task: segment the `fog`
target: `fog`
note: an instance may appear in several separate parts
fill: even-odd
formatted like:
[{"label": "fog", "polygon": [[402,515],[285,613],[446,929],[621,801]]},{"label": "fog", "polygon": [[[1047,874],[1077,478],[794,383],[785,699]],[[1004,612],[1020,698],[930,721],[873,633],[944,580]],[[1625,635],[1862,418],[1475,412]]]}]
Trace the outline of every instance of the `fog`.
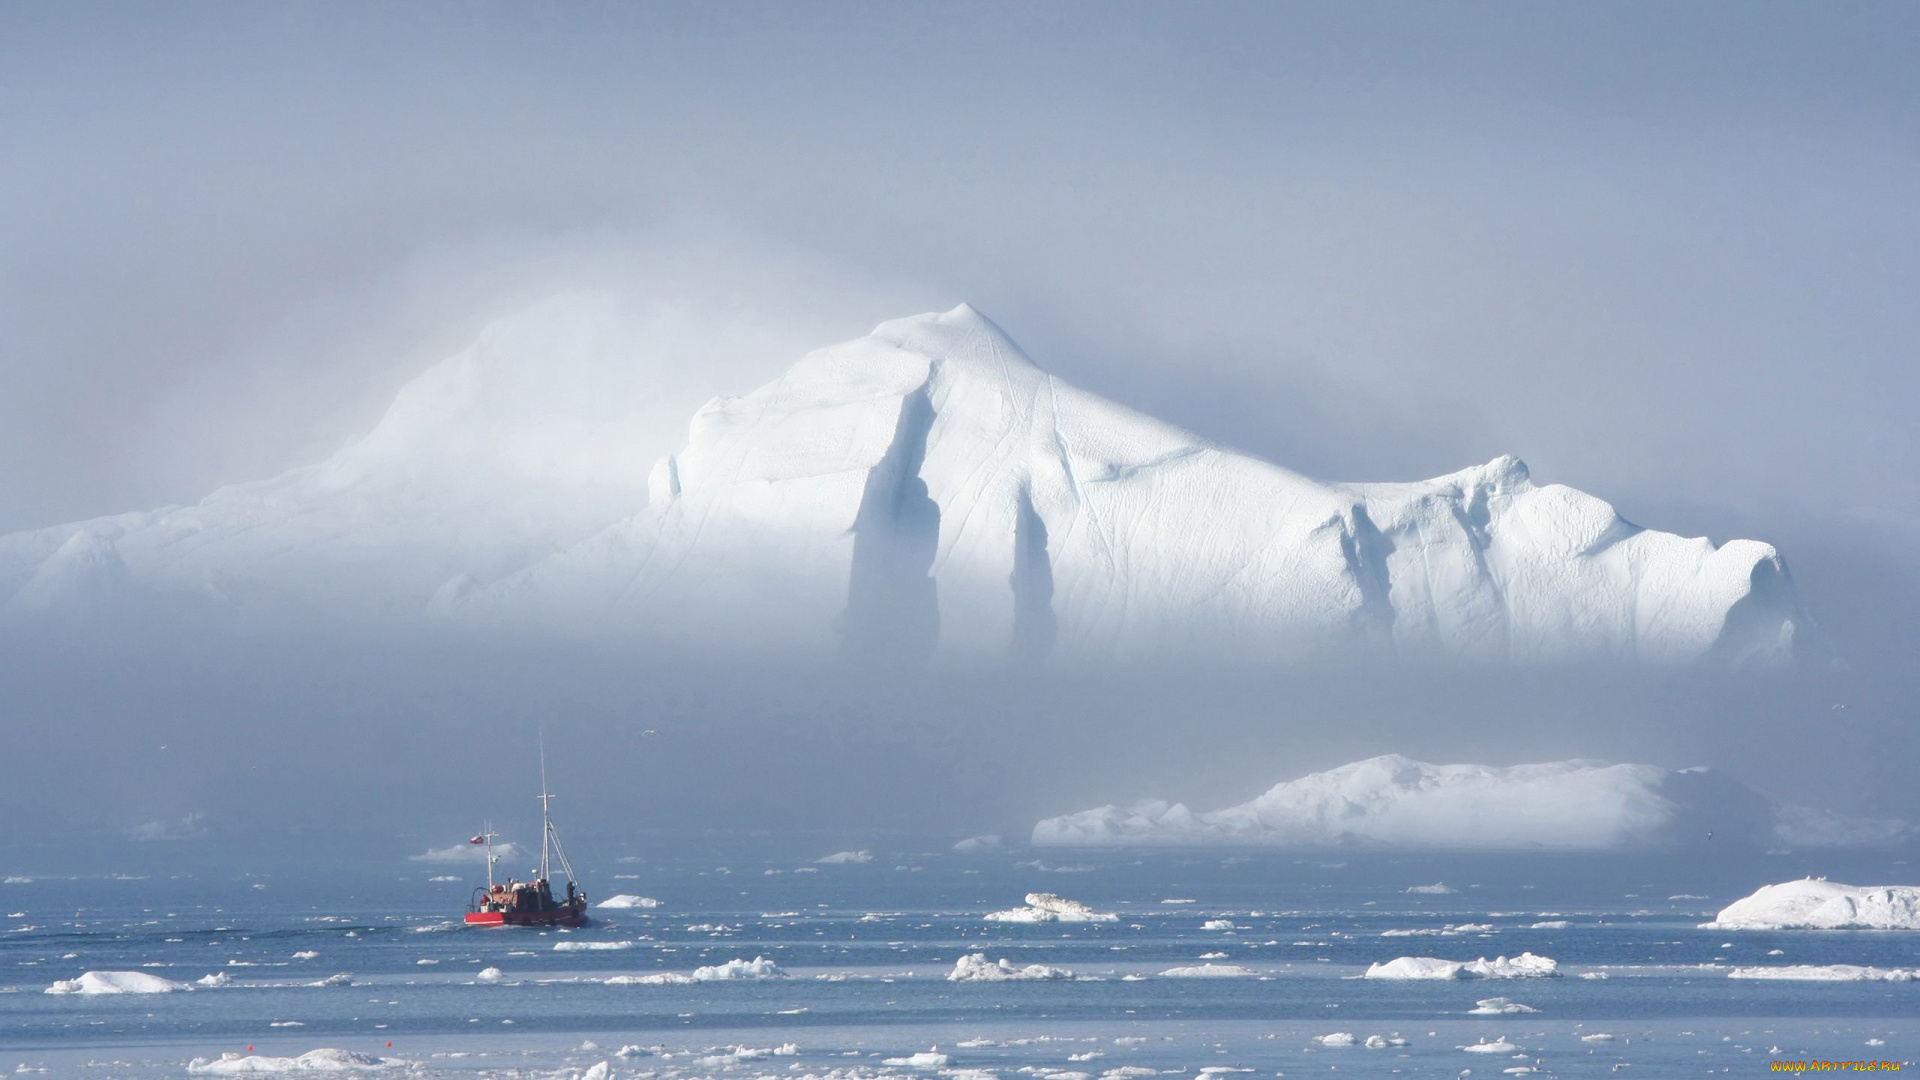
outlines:
[{"label": "fog", "polygon": [[398,852],[462,840],[477,813],[518,814],[538,729],[583,828],[684,846],[710,830],[831,838],[1025,831],[1037,817],[1153,794],[1227,806],[1296,774],[1382,752],[1494,764],[1577,756],[1725,768],[1777,798],[1884,816],[1917,816],[1911,658],[1920,633],[1920,461],[1915,452],[1912,282],[1920,275],[1914,10],[1898,5],[1364,6],[947,5],[136,7],[80,4],[0,11],[0,534],[175,503],[320,460],[376,424],[401,386],[502,318],[560,292],[595,291],[657,330],[634,372],[636,460],[678,449],[701,402],[772,380],[808,349],[859,335],[881,320],[973,302],[1061,379],[1303,473],[1338,480],[1411,480],[1517,453],[1540,479],[1593,492],[1649,528],[1777,545],[1814,623],[1798,667],[1774,672],[1450,669],[1351,662],[1246,669],[925,670],[606,642],[443,636],[296,614],[248,634],[197,611],[152,613],[104,630],[15,632],[0,663],[7,852],[57,838],[117,843],[148,822],[202,845],[256,835],[372,834]]}]

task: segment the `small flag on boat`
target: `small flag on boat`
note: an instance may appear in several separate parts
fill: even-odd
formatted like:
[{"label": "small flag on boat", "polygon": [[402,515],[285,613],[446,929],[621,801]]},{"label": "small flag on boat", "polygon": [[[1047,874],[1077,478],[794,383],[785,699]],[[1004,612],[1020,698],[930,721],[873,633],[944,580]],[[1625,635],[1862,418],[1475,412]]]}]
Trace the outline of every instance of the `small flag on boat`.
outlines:
[{"label": "small flag on boat", "polygon": [[470,839],[469,843],[477,845],[485,843],[485,834],[477,835]]}]

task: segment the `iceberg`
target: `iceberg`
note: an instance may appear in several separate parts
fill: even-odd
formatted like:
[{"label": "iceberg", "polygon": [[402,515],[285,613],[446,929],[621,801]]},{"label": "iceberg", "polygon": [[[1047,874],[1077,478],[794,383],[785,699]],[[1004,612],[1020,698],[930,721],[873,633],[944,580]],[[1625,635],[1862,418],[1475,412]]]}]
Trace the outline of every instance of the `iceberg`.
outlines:
[{"label": "iceberg", "polygon": [[1704,928],[1741,930],[1830,929],[1920,930],[1920,886],[1855,886],[1812,878],[1768,885],[1726,907]]},{"label": "iceberg", "polygon": [[972,953],[961,957],[948,977],[948,981],[1038,981],[1072,979],[1074,973],[1067,969],[1040,964],[1017,966],[1003,958],[996,962],[988,961],[984,953]]},{"label": "iceberg", "polygon": [[618,894],[606,899],[598,901],[596,906],[602,909],[651,909],[661,907],[661,902],[657,899],[629,894]]},{"label": "iceberg", "polygon": [[736,979],[787,978],[787,973],[771,960],[757,956],[754,960],[748,961],[736,958],[723,964],[696,968],[691,977],[696,981],[712,981]]},{"label": "iceberg", "polygon": [[156,994],[192,990],[192,984],[170,980],[142,972],[124,971],[88,971],[76,979],[56,981],[43,992],[50,994],[114,995],[129,994]]},{"label": "iceberg", "polygon": [[1518,1003],[1503,996],[1477,1000],[1475,1009],[1468,1010],[1468,1015],[1509,1015],[1539,1012],[1535,1008]]},{"label": "iceberg", "polygon": [[1824,965],[1746,966],[1733,968],[1728,974],[1728,978],[1756,980],[1822,981],[1864,981],[1909,982],[1920,980],[1920,969],[1894,969],[1844,964]]},{"label": "iceberg", "polygon": [[1790,659],[1805,619],[1781,556],[1763,542],[1679,537],[1626,522],[1603,499],[1535,479],[1510,455],[1421,482],[1349,484],[1314,480],[1078,389],[1037,366],[995,323],[969,306],[883,323],[865,337],[817,350],[756,391],[716,398],[693,414],[682,450],[663,458],[637,339],[609,339],[616,319],[589,299],[565,296],[492,324],[474,344],[406,384],[375,428],[325,461],[215,491],[200,501],[0,536],[0,620],[112,619],[129,610],[206,608],[246,620],[310,611],[383,622],[447,621],[546,633],[819,651],[872,650],[883,656],[1105,662],[1189,657],[1268,664],[1349,648],[1498,662],[1761,663]]},{"label": "iceberg", "polygon": [[1363,977],[1369,979],[1414,980],[1447,980],[1558,977],[1557,961],[1530,953],[1523,953],[1509,959],[1503,955],[1489,962],[1484,957],[1471,961],[1460,962],[1420,957],[1401,957],[1391,961],[1371,965]]},{"label": "iceberg", "polygon": [[987,914],[983,918],[988,921],[1028,923],[1057,922],[1098,922],[1117,921],[1117,914],[1096,912],[1085,904],[1065,899],[1050,893],[1028,893],[1025,898],[1026,906]]},{"label": "iceberg", "polygon": [[[1105,806],[1041,820],[1030,837],[1035,846],[1143,847],[1238,846],[1307,848],[1353,846],[1401,850],[1491,851],[1602,851],[1670,847],[1704,843],[1712,833],[1723,843],[1770,844],[1777,838],[1775,804],[1738,781],[1708,768],[1669,769],[1646,764],[1616,764],[1582,759],[1501,767],[1471,764],[1433,764],[1391,753],[1280,783],[1248,802],[1205,813],[1159,799]],[[1408,893],[1443,895],[1454,891],[1443,884],[1410,886]]]},{"label": "iceberg", "polygon": [[1343,1048],[1352,1047],[1358,1044],[1358,1040],[1354,1034],[1341,1032],[1315,1036],[1311,1039],[1315,1044],[1329,1048]]}]

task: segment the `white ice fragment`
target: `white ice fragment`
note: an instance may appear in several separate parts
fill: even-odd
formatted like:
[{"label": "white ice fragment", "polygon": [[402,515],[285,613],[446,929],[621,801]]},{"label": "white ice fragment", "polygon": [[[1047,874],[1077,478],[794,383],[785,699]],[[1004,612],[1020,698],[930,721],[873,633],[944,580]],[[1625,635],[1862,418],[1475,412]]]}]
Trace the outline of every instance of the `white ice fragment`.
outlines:
[{"label": "white ice fragment", "polygon": [[661,902],[657,899],[629,894],[619,894],[597,902],[597,906],[602,909],[651,909],[661,907]]},{"label": "white ice fragment", "polygon": [[1003,958],[996,962],[989,962],[983,952],[961,956],[947,977],[949,981],[1033,981],[1070,979],[1074,976],[1070,970],[1041,964],[1018,966]]},{"label": "white ice fragment", "polygon": [[1096,912],[1085,904],[1065,899],[1051,893],[1038,892],[1026,894],[1024,907],[989,913],[983,917],[988,921],[1030,923],[1053,922],[1096,922],[1117,921],[1117,914]]},{"label": "white ice fragment", "polygon": [[1501,956],[1491,961],[1484,958],[1462,962],[1420,957],[1401,957],[1391,961],[1371,965],[1363,977],[1371,979],[1495,979],[1558,976],[1557,961],[1528,952],[1509,958]]}]

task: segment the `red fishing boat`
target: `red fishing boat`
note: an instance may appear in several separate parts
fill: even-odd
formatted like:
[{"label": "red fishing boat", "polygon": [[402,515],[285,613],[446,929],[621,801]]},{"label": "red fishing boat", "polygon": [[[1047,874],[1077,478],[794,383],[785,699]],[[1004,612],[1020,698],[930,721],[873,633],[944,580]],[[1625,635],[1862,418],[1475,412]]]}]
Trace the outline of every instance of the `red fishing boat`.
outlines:
[{"label": "red fishing boat", "polygon": [[[470,926],[583,926],[587,920],[588,899],[580,890],[550,814],[551,794],[547,794],[543,751],[541,769],[543,833],[540,865],[533,880],[522,881],[509,877],[504,883],[495,881],[495,868],[500,857],[492,852],[495,835],[490,826],[470,842],[486,846],[488,885],[476,888],[464,919]],[[551,886],[554,857],[565,876],[565,898],[555,896]]]}]

